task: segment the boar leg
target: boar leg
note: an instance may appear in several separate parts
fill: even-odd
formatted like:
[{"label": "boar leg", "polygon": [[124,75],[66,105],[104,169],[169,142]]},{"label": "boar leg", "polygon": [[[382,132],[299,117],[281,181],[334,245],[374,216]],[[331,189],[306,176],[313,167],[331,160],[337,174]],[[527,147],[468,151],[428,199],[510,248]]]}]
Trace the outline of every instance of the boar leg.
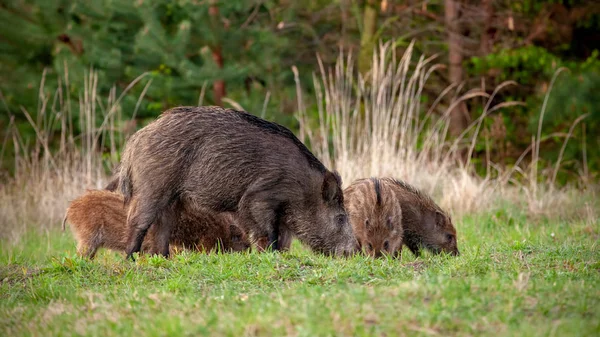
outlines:
[{"label": "boar leg", "polygon": [[93,260],[99,247],[105,246],[106,236],[104,232],[107,226],[102,222],[99,229],[90,234],[92,235],[87,236],[86,239],[79,241],[77,249],[79,255]]},{"label": "boar leg", "polygon": [[[133,253],[140,252],[143,241],[150,227],[158,218],[158,214],[167,211],[168,199],[163,199],[137,198],[133,202],[134,207],[130,207],[127,224],[130,231],[129,244],[127,248],[127,259],[133,259]],[[139,192],[141,196],[148,195],[158,195],[158,194],[148,191],[144,193]]]},{"label": "boar leg", "polygon": [[87,241],[80,241],[77,248],[77,252],[80,256],[89,258],[90,259],[94,259],[95,256],[98,248],[97,245],[94,245]]},{"label": "boar leg", "polygon": [[290,248],[293,237],[293,236],[292,232],[288,230],[285,226],[280,225],[279,228],[278,248],[283,251],[288,251]]},{"label": "boar leg", "polygon": [[158,219],[157,223],[155,225],[157,226],[154,251],[157,254],[161,254],[166,257],[168,257],[170,252],[169,245],[171,235],[174,225],[177,220],[175,212],[172,208],[167,208]]},{"label": "boar leg", "polygon": [[269,245],[269,241],[268,236],[264,236],[257,238],[256,243],[259,252],[263,252],[266,251]]},{"label": "boar leg", "polygon": [[420,255],[420,242],[417,240],[416,240],[409,238],[405,238],[405,242],[404,243],[415,256],[415,257],[419,257]]},{"label": "boar leg", "polygon": [[275,226],[276,220],[276,215],[274,211],[261,203],[255,203],[255,204],[239,208],[240,220],[240,224],[248,233],[252,233],[255,238],[257,238],[257,244],[259,251],[264,251],[269,247],[274,250],[278,250],[278,232]]},{"label": "boar leg", "polygon": [[270,246],[274,251],[279,249],[277,242],[280,217],[282,201],[278,199],[276,195],[273,195],[272,187],[272,183],[268,184],[256,184],[248,189],[241,199],[238,205],[238,210],[240,217],[240,224],[246,232],[251,233],[257,238],[259,249],[264,250]]}]

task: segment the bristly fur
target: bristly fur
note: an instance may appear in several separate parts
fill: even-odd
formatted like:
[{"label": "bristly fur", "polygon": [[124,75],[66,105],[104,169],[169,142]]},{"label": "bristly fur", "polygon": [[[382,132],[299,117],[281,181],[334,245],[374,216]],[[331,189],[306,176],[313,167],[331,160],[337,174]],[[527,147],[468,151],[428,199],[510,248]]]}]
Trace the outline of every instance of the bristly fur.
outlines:
[{"label": "bristly fur", "polygon": [[356,180],[344,190],[345,204],[350,217],[354,232],[363,250],[366,254],[378,257],[384,254],[396,255],[402,248],[403,237],[402,212],[400,204],[396,198],[395,192],[377,178]]},{"label": "bristly fur", "polygon": [[380,180],[376,178],[372,177],[371,180],[373,182],[376,196],[376,204],[379,208],[381,205],[381,187]]},{"label": "bristly fur", "polygon": [[442,211],[440,207],[436,204],[430,196],[423,192],[419,189],[401,180],[393,178],[386,177],[381,179],[384,180],[389,181],[398,186],[403,190],[408,192],[414,194],[415,198],[419,200],[425,204],[436,209],[437,210]]},{"label": "bristly fur", "polygon": [[302,153],[306,158],[312,167],[323,173],[327,171],[325,167],[295,135],[288,129],[276,123],[270,122],[248,113],[232,110],[240,114],[241,117],[251,124],[259,127],[270,133],[277,135],[282,136],[293,141],[294,144],[300,149]]},{"label": "bristly fur", "polygon": [[[287,128],[279,124],[265,120],[244,111],[218,107],[205,107],[216,111],[221,109],[220,113],[233,113],[238,115],[242,119],[248,123],[257,127],[269,133],[283,137],[292,141],[300,150],[312,167],[323,173],[328,170],[326,168],[294,134]],[[189,107],[177,107],[169,110],[162,114],[191,113],[202,113],[201,108]]]},{"label": "bristly fur", "polygon": [[[93,258],[99,248],[103,247],[118,251],[125,251],[127,246],[126,211],[123,204],[123,197],[119,194],[104,190],[90,190],[72,202],[67,211],[63,223],[69,221],[73,232],[78,243],[78,254]],[[171,241],[176,246],[198,250],[211,250],[219,247],[226,251],[240,251],[248,249],[250,245],[248,238],[236,225],[234,216],[230,214],[193,213],[186,211],[179,216]],[[156,233],[151,229],[144,243],[142,251],[153,252],[152,248]]]},{"label": "bristly fur", "polygon": [[431,197],[413,186],[403,181],[392,178],[381,178],[382,184],[388,184],[393,187],[395,191],[402,208],[404,236],[404,243],[415,255],[419,255],[421,248],[425,248],[435,253],[446,252],[451,254],[458,255],[459,251],[457,247],[456,236],[456,230],[449,216],[435,203]]},{"label": "bristly fur", "polygon": [[128,227],[131,231],[128,256],[139,250],[145,234],[150,227],[159,227],[158,249],[168,256],[168,241],[175,215],[180,207],[187,207],[236,212],[243,228],[257,240],[260,249],[266,249],[268,244],[277,249],[278,236],[289,237],[293,234],[316,251],[334,254],[345,254],[354,251],[355,243],[350,224],[346,222],[340,176],[327,170],[309,150],[285,127],[261,119],[248,113],[217,107],[180,107],[166,111],[157,119],[130,137],[123,153],[119,171],[119,187],[129,208]]}]

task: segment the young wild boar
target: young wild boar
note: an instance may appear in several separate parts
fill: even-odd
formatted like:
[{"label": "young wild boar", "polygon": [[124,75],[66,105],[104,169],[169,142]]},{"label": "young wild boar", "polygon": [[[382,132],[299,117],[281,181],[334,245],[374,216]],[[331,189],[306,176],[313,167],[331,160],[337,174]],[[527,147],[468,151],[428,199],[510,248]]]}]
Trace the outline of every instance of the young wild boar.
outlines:
[{"label": "young wild boar", "polygon": [[403,242],[417,257],[420,253],[420,249],[425,248],[436,254],[443,252],[449,253],[453,255],[459,255],[456,238],[456,231],[449,216],[428,196],[412,186],[404,182],[390,178],[381,178],[381,185],[387,186],[396,193],[395,195],[400,204],[402,211],[402,226],[404,231]]},{"label": "young wild boar", "polygon": [[238,226],[234,214],[228,212],[220,213],[216,213],[206,210],[202,212],[192,212],[187,210],[179,214],[178,220],[174,226],[170,241],[172,244],[186,248],[202,251],[207,251],[215,249],[221,249],[224,251],[232,251],[236,252],[248,250],[251,246],[250,242],[247,236]]},{"label": "young wild boar", "polygon": [[287,128],[264,120],[245,112],[215,107],[178,107],[165,112],[155,121],[132,135],[126,144],[118,174],[119,186],[127,205],[134,203],[138,206],[129,208],[128,227],[131,232],[127,251],[128,257],[140,250],[144,238],[151,225],[157,227],[157,248],[166,256],[169,251],[169,238],[176,214],[180,208],[204,208],[216,212],[236,212],[241,228],[258,240],[259,249],[278,248],[277,237],[289,238],[293,234],[316,251],[331,254],[349,254],[356,250],[356,242],[344,208],[341,181],[338,175],[328,170]]},{"label": "young wild boar", "polygon": [[[189,248],[206,251],[218,247],[227,251],[232,251],[236,252],[248,250],[251,247],[249,238],[240,228],[233,213],[229,212],[218,213],[214,213],[208,210],[204,210],[198,211],[188,210],[180,214],[178,221],[171,235],[171,243],[185,248]],[[113,193],[118,187],[118,176],[112,178],[104,189]],[[198,222],[198,216],[192,216],[189,214],[199,214],[203,216],[202,221]],[[216,237],[213,233],[224,233],[220,237]],[[229,224],[228,228],[221,225],[223,224]],[[123,204],[123,197],[119,194]]]},{"label": "young wild boar", "polygon": [[369,255],[380,258],[384,253],[395,256],[402,248],[403,238],[402,215],[401,206],[395,195],[394,189],[386,184],[382,184],[378,178],[355,180],[344,192],[344,200],[354,232],[364,252]]},{"label": "young wild boar", "polygon": [[[126,251],[128,234],[126,226],[127,215],[123,197],[119,194],[108,191],[96,190],[91,190],[82,196],[76,199],[70,204],[63,221],[63,231],[68,220],[78,243],[77,251],[80,255],[94,258],[98,248],[102,247],[117,251]],[[249,248],[250,244],[246,236],[235,224],[232,214],[214,214],[208,213],[180,213],[171,240],[174,245],[200,250],[210,250],[218,246],[227,251],[241,251]],[[153,252],[155,236],[155,230],[150,230],[142,247],[143,252]]]}]

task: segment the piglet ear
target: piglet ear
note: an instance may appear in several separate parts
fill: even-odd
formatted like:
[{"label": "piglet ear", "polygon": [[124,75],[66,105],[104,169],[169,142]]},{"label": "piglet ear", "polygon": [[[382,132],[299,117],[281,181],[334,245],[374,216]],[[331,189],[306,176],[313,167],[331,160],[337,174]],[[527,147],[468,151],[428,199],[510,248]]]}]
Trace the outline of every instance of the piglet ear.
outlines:
[{"label": "piglet ear", "polygon": [[229,225],[230,234],[230,238],[231,242],[236,243],[241,241],[242,239],[243,233],[240,228],[236,225],[232,224]]},{"label": "piglet ear", "polygon": [[234,236],[241,237],[243,234],[242,230],[236,225],[234,224],[230,224],[229,227],[229,232],[232,237]]},{"label": "piglet ear", "polygon": [[446,222],[446,217],[442,212],[438,211],[436,211],[435,218],[436,219],[435,222],[438,227],[443,227]]},{"label": "piglet ear", "polygon": [[428,211],[423,216],[423,224],[425,228],[429,231],[433,231],[437,229],[438,225],[438,217],[437,212],[435,213]]},{"label": "piglet ear", "polygon": [[325,171],[322,189],[322,195],[324,200],[329,203],[343,203],[343,194],[341,188],[342,183],[340,176],[336,173],[334,173],[329,171]]}]

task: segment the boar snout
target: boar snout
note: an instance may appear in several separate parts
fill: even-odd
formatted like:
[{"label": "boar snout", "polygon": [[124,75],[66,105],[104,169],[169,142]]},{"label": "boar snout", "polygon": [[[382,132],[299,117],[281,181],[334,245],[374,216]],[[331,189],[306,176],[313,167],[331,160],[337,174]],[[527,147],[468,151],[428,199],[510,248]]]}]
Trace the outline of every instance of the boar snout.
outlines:
[{"label": "boar snout", "polygon": [[353,256],[360,251],[361,247],[360,248],[360,244],[357,240],[353,240],[355,241],[346,249],[342,251],[340,255],[344,257],[351,257]]}]

